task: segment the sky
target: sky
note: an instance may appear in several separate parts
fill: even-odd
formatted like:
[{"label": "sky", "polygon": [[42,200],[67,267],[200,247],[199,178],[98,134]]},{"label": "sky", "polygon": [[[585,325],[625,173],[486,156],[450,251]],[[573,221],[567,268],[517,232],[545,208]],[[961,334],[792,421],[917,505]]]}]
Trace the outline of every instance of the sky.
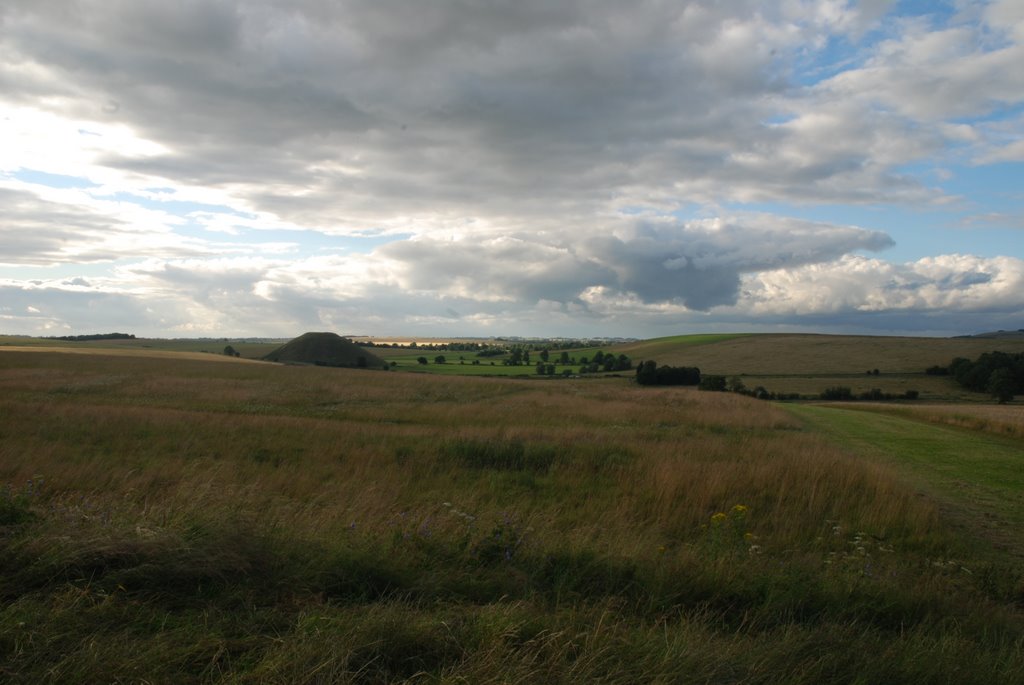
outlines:
[{"label": "sky", "polygon": [[6,0],[0,6],[0,334],[61,335],[118,331],[149,337],[290,337],[315,329],[350,335],[637,337],[720,331],[952,335],[1024,327],[1024,1],[889,1],[605,0]]}]

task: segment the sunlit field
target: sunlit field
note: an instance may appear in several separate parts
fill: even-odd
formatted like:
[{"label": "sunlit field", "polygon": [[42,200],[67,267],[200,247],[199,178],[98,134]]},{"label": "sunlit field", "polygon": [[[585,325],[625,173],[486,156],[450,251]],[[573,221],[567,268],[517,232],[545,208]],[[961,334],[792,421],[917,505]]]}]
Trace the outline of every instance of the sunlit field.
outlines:
[{"label": "sunlit field", "polygon": [[231,360],[0,350],[0,679],[11,682],[671,683],[1004,683],[1024,681],[1024,577],[1014,552],[981,545],[949,520],[956,501],[923,496],[909,471],[836,444],[781,406],[732,394],[636,386],[629,378],[540,380],[459,377],[277,365]]}]

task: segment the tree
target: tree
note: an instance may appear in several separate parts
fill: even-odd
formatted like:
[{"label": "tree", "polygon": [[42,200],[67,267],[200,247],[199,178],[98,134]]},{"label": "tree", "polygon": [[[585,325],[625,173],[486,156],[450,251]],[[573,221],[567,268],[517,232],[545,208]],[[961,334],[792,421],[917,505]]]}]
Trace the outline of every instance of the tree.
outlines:
[{"label": "tree", "polygon": [[716,391],[725,391],[727,386],[726,377],[721,375],[707,375],[702,377],[699,383],[699,390]]},{"label": "tree", "polygon": [[428,364],[428,361],[426,357],[422,356],[421,356],[417,358],[417,362],[422,365],[424,365]]},{"label": "tree", "polygon": [[842,386],[832,386],[821,392],[819,397],[823,400],[840,401],[847,401],[853,399],[853,394],[850,387]]},{"label": "tree", "polygon": [[446,359],[444,355],[437,355],[434,360],[435,364],[444,364],[446,363]]},{"label": "tree", "polygon": [[539,354],[541,360],[546,363],[548,361],[549,357],[549,352],[547,349],[543,349]]},{"label": "tree", "polygon": [[990,374],[987,389],[990,394],[997,400],[999,404],[1004,404],[1013,400],[1015,392],[1015,385],[1012,371],[1008,368],[1000,368],[995,370]]},{"label": "tree", "polygon": [[636,380],[638,384],[645,385],[652,385],[657,383],[656,362],[652,360],[648,360],[639,363],[636,370]]},{"label": "tree", "polygon": [[231,345],[228,345],[224,348],[223,353],[224,355],[236,357],[240,355],[236,351]]},{"label": "tree", "polygon": [[680,367],[664,366],[658,367],[655,361],[648,360],[637,364],[636,381],[642,385],[700,385],[702,377],[698,367]]}]

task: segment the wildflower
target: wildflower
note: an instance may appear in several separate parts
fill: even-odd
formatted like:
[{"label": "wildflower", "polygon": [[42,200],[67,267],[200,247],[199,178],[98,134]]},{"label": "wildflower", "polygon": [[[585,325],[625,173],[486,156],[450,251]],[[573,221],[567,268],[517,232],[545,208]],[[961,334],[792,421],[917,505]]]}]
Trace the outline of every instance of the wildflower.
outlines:
[{"label": "wildflower", "polygon": [[755,544],[750,546],[748,552],[751,554],[759,554],[761,551],[761,547]]},{"label": "wildflower", "polygon": [[737,504],[732,507],[732,512],[737,515],[743,515],[748,511],[748,507],[742,504]]},{"label": "wildflower", "polygon": [[744,540],[748,541],[748,542],[754,539],[755,537],[752,532],[747,531],[744,535]]},{"label": "wildflower", "polygon": [[665,545],[662,545],[658,547],[658,549],[659,553],[663,554],[665,553],[667,549]]},{"label": "wildflower", "polygon": [[722,512],[718,512],[711,517],[711,521],[716,524],[724,521],[727,519],[727,515]]}]

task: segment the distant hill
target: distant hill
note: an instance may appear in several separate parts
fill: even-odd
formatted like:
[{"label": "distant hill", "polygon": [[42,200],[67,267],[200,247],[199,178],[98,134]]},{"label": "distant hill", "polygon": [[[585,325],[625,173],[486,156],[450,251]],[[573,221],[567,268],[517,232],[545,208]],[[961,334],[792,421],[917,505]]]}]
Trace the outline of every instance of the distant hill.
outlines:
[{"label": "distant hill", "polygon": [[884,373],[923,373],[924,369],[933,365],[947,366],[954,357],[975,358],[982,353],[997,350],[1009,352],[1024,352],[1024,336],[936,338],[794,334],[754,334],[750,335],[697,335],[660,338],[612,348],[616,353],[625,353],[637,363],[647,359],[656,360],[659,365],[694,366],[709,374],[748,374],[787,375],[861,373],[869,369],[879,369]]},{"label": "distant hill", "polygon": [[288,342],[265,356],[264,360],[286,363],[312,364],[322,366],[356,368],[382,368],[388,365],[382,359],[347,339],[331,332],[309,332]]},{"label": "distant hill", "polygon": [[966,338],[1004,339],[1024,339],[1024,329],[1020,329],[1015,331],[1002,330],[975,334],[967,336],[959,336]]}]

